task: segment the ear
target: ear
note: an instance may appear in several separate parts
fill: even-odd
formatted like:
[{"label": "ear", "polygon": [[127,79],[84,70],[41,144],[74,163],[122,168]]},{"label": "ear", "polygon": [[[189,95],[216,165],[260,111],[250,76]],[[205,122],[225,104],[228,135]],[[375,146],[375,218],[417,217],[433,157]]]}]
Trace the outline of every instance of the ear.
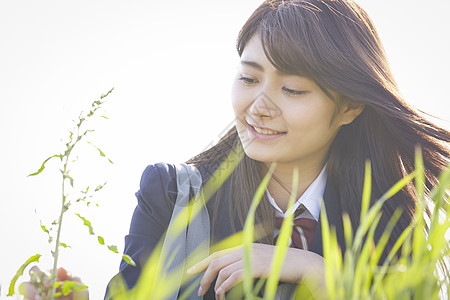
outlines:
[{"label": "ear", "polygon": [[364,109],[365,105],[364,104],[346,101],[346,102],[342,104],[340,115],[340,125],[346,125],[352,123],[361,113]]}]

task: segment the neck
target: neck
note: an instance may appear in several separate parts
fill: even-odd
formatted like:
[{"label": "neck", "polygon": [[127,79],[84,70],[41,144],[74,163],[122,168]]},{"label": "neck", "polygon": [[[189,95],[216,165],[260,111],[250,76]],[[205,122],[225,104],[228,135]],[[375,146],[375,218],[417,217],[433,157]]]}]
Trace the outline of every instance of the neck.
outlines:
[{"label": "neck", "polygon": [[[297,185],[297,192],[295,196],[295,200],[299,199],[317,177],[323,169],[324,163],[305,166],[296,165],[296,166],[284,164],[277,164],[277,165],[268,186],[269,193],[270,193],[281,210],[285,212],[288,208],[288,204],[292,189],[293,184],[292,180],[294,169],[297,168],[299,173],[299,179]],[[271,166],[267,164],[268,167]]]}]

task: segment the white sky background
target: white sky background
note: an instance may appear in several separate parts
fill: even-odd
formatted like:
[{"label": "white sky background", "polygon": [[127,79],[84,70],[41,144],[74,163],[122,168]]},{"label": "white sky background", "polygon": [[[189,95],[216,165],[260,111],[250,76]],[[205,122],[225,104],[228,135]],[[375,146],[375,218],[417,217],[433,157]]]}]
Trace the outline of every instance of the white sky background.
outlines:
[{"label": "white sky background", "polygon": [[[139,187],[140,176],[146,165],[160,161],[181,162],[199,152],[218,136],[234,118],[228,96],[238,59],[235,47],[237,33],[247,18],[260,2],[255,0],[200,1],[136,1],[0,0],[0,217],[0,267],[1,297],[5,296],[11,279],[20,265],[30,256],[37,253],[46,254],[41,263],[43,269],[51,269],[51,260],[45,234],[40,230],[39,219],[47,224],[57,217],[60,203],[60,181],[56,161],[49,162],[45,171],[37,177],[27,178],[28,174],[36,171],[47,156],[61,152],[73,120],[103,93],[115,88],[104,107],[104,114],[110,118],[91,123],[96,132],[88,139],[103,150],[115,164],[111,165],[91,146],[82,148],[73,174],[78,191],[108,181],[107,186],[95,196],[101,207],[69,211],[63,225],[62,241],[71,245],[73,249],[62,249],[60,263],[82,278],[90,288],[92,299],[102,299],[106,283],[117,272],[120,257],[101,247],[72,212],[79,212],[92,222],[95,233],[104,237],[107,244],[116,244],[121,251],[136,202],[134,193]],[[423,1],[413,0],[359,1],[372,17],[384,43],[392,69],[406,99],[419,108],[449,121],[450,22],[448,16],[450,1],[444,0]],[[449,122],[442,122],[447,129]]]}]

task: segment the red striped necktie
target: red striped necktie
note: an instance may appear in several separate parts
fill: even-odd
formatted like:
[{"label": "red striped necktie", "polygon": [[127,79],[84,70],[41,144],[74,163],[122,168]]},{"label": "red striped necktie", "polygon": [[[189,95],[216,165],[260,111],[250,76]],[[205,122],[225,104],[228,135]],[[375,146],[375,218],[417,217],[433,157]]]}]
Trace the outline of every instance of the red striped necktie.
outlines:
[{"label": "red striped necktie", "polygon": [[[294,221],[292,233],[291,238],[289,242],[289,246],[295,248],[307,250],[311,247],[314,235],[315,228],[318,222],[314,219],[302,217],[297,217],[306,211],[305,206],[301,205],[297,209],[294,214]],[[275,228],[280,229],[284,218],[280,217],[275,217]],[[278,236],[273,239],[275,244]]]}]

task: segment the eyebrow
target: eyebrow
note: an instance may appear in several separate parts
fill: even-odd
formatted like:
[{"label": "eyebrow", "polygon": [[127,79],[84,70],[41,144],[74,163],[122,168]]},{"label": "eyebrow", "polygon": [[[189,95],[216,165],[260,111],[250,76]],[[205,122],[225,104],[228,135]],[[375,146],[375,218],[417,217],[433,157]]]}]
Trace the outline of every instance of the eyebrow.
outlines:
[{"label": "eyebrow", "polygon": [[261,71],[265,71],[264,70],[263,66],[253,61],[243,60],[241,60],[241,64],[247,65],[252,67]]},{"label": "eyebrow", "polygon": [[[241,60],[241,64],[246,65],[247,65],[256,69],[263,72],[264,71],[264,67],[256,62],[254,61],[245,60]],[[299,76],[300,75],[288,73],[277,69],[276,72],[280,75],[295,75]]]}]

